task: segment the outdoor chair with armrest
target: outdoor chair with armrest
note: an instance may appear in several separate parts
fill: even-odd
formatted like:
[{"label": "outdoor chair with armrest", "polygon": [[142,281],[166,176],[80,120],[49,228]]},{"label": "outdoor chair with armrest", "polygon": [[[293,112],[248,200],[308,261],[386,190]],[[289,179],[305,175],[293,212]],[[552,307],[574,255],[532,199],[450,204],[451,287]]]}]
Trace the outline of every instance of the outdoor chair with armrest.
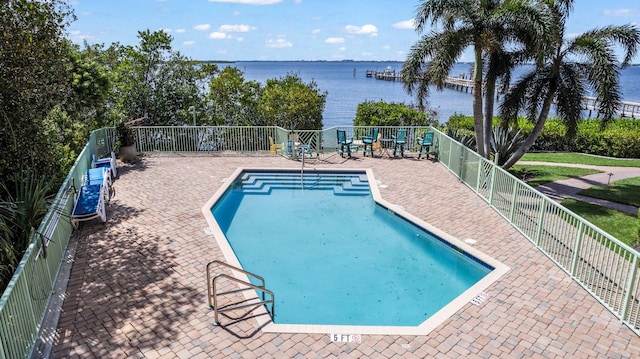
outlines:
[{"label": "outdoor chair with armrest", "polygon": [[[371,153],[372,158],[374,152],[373,148],[373,144],[377,142],[378,140],[378,134],[379,130],[378,128],[374,128],[373,133],[370,135],[363,136],[361,140],[362,140],[363,146],[363,153],[365,157],[367,152]],[[368,151],[367,149],[368,146]]]},{"label": "outdoor chair with armrest", "polygon": [[426,155],[426,158],[429,159],[429,155],[431,148],[433,144],[433,132],[431,131],[426,131],[423,136],[422,138],[417,138],[417,141],[420,146],[419,150],[418,151],[418,158],[419,160],[422,154]]}]

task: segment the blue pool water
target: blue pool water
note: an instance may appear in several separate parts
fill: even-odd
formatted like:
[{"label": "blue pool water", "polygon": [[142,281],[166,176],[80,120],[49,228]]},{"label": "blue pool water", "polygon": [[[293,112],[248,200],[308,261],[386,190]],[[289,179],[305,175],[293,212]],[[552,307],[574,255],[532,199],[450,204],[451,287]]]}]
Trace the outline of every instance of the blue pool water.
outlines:
[{"label": "blue pool water", "polygon": [[215,218],[244,269],[265,277],[267,288],[274,292],[276,301],[275,324],[367,325],[384,326],[417,326],[488,274],[493,268],[464,253],[373,201],[365,173],[331,174],[321,173],[284,173],[244,172],[211,209]]}]

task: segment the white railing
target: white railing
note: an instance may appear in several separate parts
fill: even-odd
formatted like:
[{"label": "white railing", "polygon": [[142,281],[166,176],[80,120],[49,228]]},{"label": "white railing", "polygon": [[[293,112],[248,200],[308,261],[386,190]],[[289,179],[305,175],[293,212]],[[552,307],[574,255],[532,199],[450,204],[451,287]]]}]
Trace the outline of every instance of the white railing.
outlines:
[{"label": "white railing", "polygon": [[640,254],[625,244],[539,192],[496,165],[440,132],[436,131],[435,141],[440,162],[485,200],[527,238],[636,333],[640,336],[640,279],[638,274]]},{"label": "white railing", "polygon": [[[426,127],[402,127],[407,129],[407,151],[414,149],[415,139],[428,130],[435,131],[433,151],[437,153],[437,159],[480,196],[527,238],[640,336],[640,279],[638,273],[640,262],[639,253],[537,191],[515,177],[439,131]],[[29,357],[39,342],[39,333],[53,288],[72,230],[68,219],[73,202],[68,190],[71,185],[78,186],[90,163],[92,154],[104,155],[113,149],[115,132],[111,127],[92,132],[90,139],[60,189],[51,209],[40,226],[0,301],[0,359]],[[270,151],[270,136],[279,144],[307,144],[318,157],[334,155],[337,150],[337,129],[344,129],[348,137],[357,140],[373,131],[373,127],[342,126],[321,130],[289,131],[276,127],[136,127],[136,145],[139,152],[211,152],[228,151],[242,153]],[[398,127],[378,126],[382,138],[388,138],[397,133]],[[298,154],[294,151],[283,155],[295,158]]]}]

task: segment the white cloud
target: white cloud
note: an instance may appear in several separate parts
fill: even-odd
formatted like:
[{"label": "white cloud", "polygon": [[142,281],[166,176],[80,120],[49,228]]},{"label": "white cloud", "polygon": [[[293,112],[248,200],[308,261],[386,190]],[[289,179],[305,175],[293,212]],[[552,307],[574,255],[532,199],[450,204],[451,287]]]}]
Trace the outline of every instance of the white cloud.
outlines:
[{"label": "white cloud", "polygon": [[382,46],[382,49],[385,50],[389,50],[390,48],[390,46],[389,45],[386,45]]},{"label": "white cloud", "polygon": [[241,14],[242,13],[238,11],[234,11],[233,14],[234,18],[236,16],[240,16]]},{"label": "white cloud", "polygon": [[194,45],[195,43],[195,41],[191,40],[187,40],[189,41],[185,41],[184,40],[183,45],[188,46]]},{"label": "white cloud", "polygon": [[412,19],[408,19],[410,20],[406,20],[398,22],[392,25],[394,28],[399,29],[411,29],[411,30],[415,29],[415,21]]},{"label": "white cloud", "polygon": [[283,0],[207,0],[210,2],[231,3],[241,4],[256,5],[270,5],[279,3]]},{"label": "white cloud", "polygon": [[199,24],[197,25],[193,26],[194,30],[201,31],[209,30],[211,27],[211,25],[209,24]]},{"label": "white cloud", "polygon": [[352,25],[347,25],[345,28],[348,33],[353,34],[369,34],[372,36],[377,36],[377,34],[378,30],[376,26],[371,24],[367,24],[367,25],[360,26]]},{"label": "white cloud", "polygon": [[346,47],[344,46],[342,46],[337,49],[340,51],[344,51],[342,52],[346,51]]},{"label": "white cloud", "polygon": [[239,42],[243,42],[244,41],[244,37],[238,37],[235,39]]},{"label": "white cloud", "polygon": [[235,25],[225,24],[226,25],[221,25],[218,30],[221,32],[248,32],[252,29],[249,25],[239,24],[240,25]]},{"label": "white cloud", "polygon": [[270,48],[286,48],[291,47],[294,45],[292,43],[285,39],[281,38],[277,39],[270,39],[266,41],[265,40],[265,45]]},{"label": "white cloud", "polygon": [[178,28],[180,29],[176,29],[175,32],[178,33],[185,33],[186,31],[186,29],[182,28]]},{"label": "white cloud", "polygon": [[81,43],[85,41],[86,40],[90,41],[97,40],[94,36],[81,33],[80,31],[70,31],[70,37],[73,42],[77,43]]},{"label": "white cloud", "polygon": [[223,32],[213,32],[209,34],[209,38],[212,39],[218,40],[219,39],[226,39],[231,37],[227,34]]},{"label": "white cloud", "polygon": [[330,37],[326,39],[325,38],[325,43],[331,44],[335,44],[344,43],[345,39],[341,37]]},{"label": "white cloud", "polygon": [[607,16],[623,17],[640,16],[640,11],[633,9],[606,9],[608,10],[604,10],[604,15]]},{"label": "white cloud", "polygon": [[317,34],[321,32],[321,30],[319,29],[314,29],[312,32],[312,34]]}]

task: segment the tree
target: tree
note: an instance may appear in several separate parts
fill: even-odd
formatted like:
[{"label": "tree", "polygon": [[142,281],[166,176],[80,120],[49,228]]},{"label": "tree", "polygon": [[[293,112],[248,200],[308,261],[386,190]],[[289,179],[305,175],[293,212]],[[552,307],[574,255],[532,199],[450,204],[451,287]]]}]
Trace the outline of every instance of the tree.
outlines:
[{"label": "tree", "polygon": [[278,79],[269,79],[259,97],[258,104],[258,113],[262,121],[261,125],[274,126],[279,126],[290,130],[299,129],[322,129],[322,115],[326,99],[327,93],[319,90],[315,81],[304,83],[301,78],[294,74],[289,74]]},{"label": "tree", "polygon": [[161,30],[153,32],[147,30],[138,32],[140,43],[136,46],[122,46],[117,43],[112,44],[103,59],[112,61],[114,87],[110,101],[126,119],[145,118],[145,124],[154,125],[183,125],[191,122],[191,108],[204,109],[204,88],[217,69],[213,66],[196,62],[185,57],[171,48],[172,37]]},{"label": "tree", "polygon": [[59,169],[43,131],[43,122],[53,108],[63,102],[70,92],[68,84],[68,49],[64,34],[65,29],[74,16],[65,1],[55,0],[30,1],[25,0],[0,1],[0,122],[0,146],[3,152],[0,158],[0,178],[5,179],[12,173],[24,169],[39,169],[43,176],[55,174]]},{"label": "tree", "polygon": [[[570,139],[575,134],[582,109],[582,99],[592,90],[596,93],[599,106],[599,112],[603,117],[603,125],[607,124],[619,106],[620,101],[619,76],[619,68],[627,65],[637,52],[640,45],[640,32],[633,25],[609,26],[588,31],[572,39],[565,39],[565,21],[571,9],[572,0],[565,2],[547,2],[555,21],[554,39],[542,62],[520,79],[507,94],[500,110],[505,121],[514,121],[522,109],[534,126],[530,134],[510,158],[502,166],[508,168],[515,164],[533,144],[542,131],[548,117],[551,107],[555,102],[557,114],[567,127],[567,135]],[[624,52],[624,58],[619,65],[615,55],[615,45],[620,45]]]},{"label": "tree", "polygon": [[[473,103],[474,128],[478,152],[481,156],[488,157],[490,146],[494,99],[498,77],[508,77],[510,68],[516,63],[508,60],[505,44],[514,46],[522,42],[535,42],[535,46],[544,41],[549,25],[547,13],[544,7],[530,1],[468,0],[426,0],[419,6],[415,17],[416,29],[419,33],[425,31],[428,25],[435,26],[440,25],[440,29],[424,35],[411,49],[402,69],[404,86],[408,93],[417,95],[420,107],[429,94],[429,86],[434,85],[441,90],[452,67],[468,47],[473,47],[474,58],[473,82],[474,80]],[[483,85],[484,83],[486,101],[485,116],[483,117]],[[486,81],[482,80],[484,71],[487,71]],[[489,63],[486,70],[484,66],[486,57]]]},{"label": "tree", "polygon": [[259,83],[254,81],[245,81],[242,71],[234,67],[230,66],[226,68],[210,81],[208,99],[211,102],[210,109],[213,124],[218,125],[232,125],[236,126],[245,125],[257,125],[259,120],[257,115],[258,109],[258,100],[260,95],[261,87]]}]

